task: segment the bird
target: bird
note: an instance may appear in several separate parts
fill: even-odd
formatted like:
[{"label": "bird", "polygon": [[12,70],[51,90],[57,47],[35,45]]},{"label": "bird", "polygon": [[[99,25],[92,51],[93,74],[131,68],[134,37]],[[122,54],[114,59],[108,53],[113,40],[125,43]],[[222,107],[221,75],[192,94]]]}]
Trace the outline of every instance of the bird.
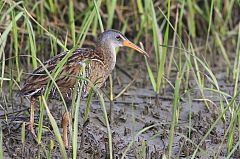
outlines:
[{"label": "bird", "polygon": [[[86,97],[90,91],[93,83],[94,83],[96,88],[101,88],[113,70],[115,66],[116,62],[116,53],[115,48],[124,46],[131,48],[135,50],[143,55],[148,57],[148,53],[133,43],[124,36],[120,31],[111,29],[100,33],[95,43],[95,48],[76,48],[70,55],[67,60],[62,67],[62,70],[58,76],[55,81],[62,95],[66,101],[71,101],[75,87],[75,85],[79,80],[77,77],[84,65],[85,71],[85,76],[90,82],[82,81],[84,80],[80,78],[80,82],[83,82],[82,92],[82,96]],[[48,75],[46,70],[51,73],[53,72],[59,62],[65,57],[66,57],[69,52],[70,51],[66,51],[55,56],[46,61],[29,75],[23,85],[22,89],[18,92],[18,96],[30,98],[30,117],[29,128],[34,137],[37,138],[34,129],[34,111],[37,100],[37,97],[43,95],[46,89],[48,82],[51,80]],[[63,130],[63,140],[65,147],[68,147],[68,142],[67,131],[68,119],[65,111],[62,118]],[[50,91],[49,98],[59,98],[59,93],[54,86]]]}]

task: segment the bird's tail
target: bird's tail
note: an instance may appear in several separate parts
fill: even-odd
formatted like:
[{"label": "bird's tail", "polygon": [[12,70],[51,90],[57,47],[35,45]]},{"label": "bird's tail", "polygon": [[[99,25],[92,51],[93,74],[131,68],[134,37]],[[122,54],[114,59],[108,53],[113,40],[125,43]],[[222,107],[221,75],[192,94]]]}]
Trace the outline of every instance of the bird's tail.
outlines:
[{"label": "bird's tail", "polygon": [[25,97],[38,96],[42,94],[42,90],[44,89],[40,88],[34,89],[29,89],[26,87],[24,87],[24,88],[18,91],[17,93],[17,97]]}]

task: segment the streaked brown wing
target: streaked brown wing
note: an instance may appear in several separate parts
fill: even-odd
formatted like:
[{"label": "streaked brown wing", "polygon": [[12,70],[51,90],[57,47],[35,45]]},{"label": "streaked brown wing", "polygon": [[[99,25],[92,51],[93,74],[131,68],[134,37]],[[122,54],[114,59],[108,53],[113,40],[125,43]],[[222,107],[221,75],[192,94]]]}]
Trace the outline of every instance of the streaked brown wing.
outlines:
[{"label": "streaked brown wing", "polygon": [[[44,63],[44,67],[40,66],[34,71],[33,70],[33,74],[28,77],[22,89],[20,90],[19,95],[22,96],[37,96],[41,95],[46,86],[49,81],[49,77],[46,72],[45,69],[46,69],[51,73],[60,61],[65,57],[68,52],[64,52],[50,59]],[[57,85],[59,86],[68,88],[73,87],[76,81],[75,77],[77,76],[80,70],[80,62],[84,60],[95,58],[96,58],[92,49],[91,49],[80,48],[75,50],[64,65],[60,74],[56,81]]]}]

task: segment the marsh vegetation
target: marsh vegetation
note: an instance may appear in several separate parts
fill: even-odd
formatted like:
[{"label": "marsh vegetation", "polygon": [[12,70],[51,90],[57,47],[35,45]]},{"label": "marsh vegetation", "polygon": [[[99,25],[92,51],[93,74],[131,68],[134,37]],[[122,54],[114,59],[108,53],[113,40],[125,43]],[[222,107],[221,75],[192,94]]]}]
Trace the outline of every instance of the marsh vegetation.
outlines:
[{"label": "marsh vegetation", "polygon": [[[225,1],[221,0],[202,1],[192,0],[169,1],[135,0],[130,1],[124,0],[103,0],[85,1],[71,0],[67,1],[59,0],[41,0],[37,1],[27,0],[20,1],[0,0],[0,133],[0,158],[137,158],[141,159],[154,158],[240,158],[240,153],[239,149],[240,139],[239,75],[240,71],[240,2],[236,0]],[[27,128],[30,113],[29,99],[17,97],[17,93],[30,73],[48,59],[64,51],[77,47],[93,47],[98,34],[107,29],[115,29],[120,31],[136,44],[140,46],[149,53],[150,57],[146,58],[133,53],[133,50],[122,48],[117,50],[117,65],[113,72],[102,89],[95,89],[87,98],[83,99],[76,97],[72,102],[72,107],[69,131],[69,139],[71,147],[66,150],[62,143],[61,128],[62,113],[66,110],[66,104],[64,100],[47,100],[48,92],[43,96],[39,98],[37,110],[35,114],[35,127],[37,134],[36,142]],[[58,75],[57,71],[49,75],[53,81]]]}]

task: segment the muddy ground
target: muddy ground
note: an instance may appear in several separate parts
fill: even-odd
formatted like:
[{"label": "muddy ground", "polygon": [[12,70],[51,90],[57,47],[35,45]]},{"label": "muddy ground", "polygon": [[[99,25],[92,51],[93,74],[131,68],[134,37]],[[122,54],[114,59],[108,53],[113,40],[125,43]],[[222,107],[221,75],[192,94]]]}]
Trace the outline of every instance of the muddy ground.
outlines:
[{"label": "muddy ground", "polygon": [[[128,63],[121,55],[118,60],[118,68],[113,71],[114,85],[114,95],[118,94],[122,89],[133,80],[120,70],[123,69],[135,80],[125,93],[114,101],[113,114],[113,120],[111,123],[111,127],[113,135],[113,146],[115,158],[119,158],[130,142],[138,132],[144,128],[153,124],[158,125],[146,131],[136,138],[134,144],[128,152],[127,158],[139,158],[145,147],[145,152],[146,158],[154,158],[158,159],[167,153],[170,124],[172,116],[173,96],[174,90],[167,82],[165,88],[159,97],[160,105],[155,105],[155,94],[150,83],[144,63],[144,59],[137,57],[134,63]],[[22,122],[29,122],[29,100],[16,97],[14,92],[13,99],[8,96],[9,92],[6,86],[0,100],[1,107],[0,114],[3,133],[3,146],[5,158],[32,158],[39,155],[44,158],[47,158],[44,149],[48,149],[50,139],[54,140],[55,144],[54,148],[51,154],[51,158],[60,158],[58,146],[52,131],[51,125],[46,114],[44,116],[44,126],[49,128],[44,131],[42,139],[42,145],[39,147],[27,130],[24,146],[21,142],[21,130]],[[210,112],[206,107],[199,92],[196,82],[192,79],[189,83],[191,90],[191,100],[189,100],[188,93],[182,91],[181,94],[179,122],[176,128],[176,134],[174,138],[173,150],[172,157],[186,158],[192,155],[196,148],[194,145],[198,144],[209,129],[218,116],[219,102],[216,94],[205,92],[206,97],[215,103],[210,105]],[[108,153],[107,148],[107,130],[104,121],[100,104],[95,96],[91,106],[90,119],[83,132],[83,120],[82,118],[85,106],[85,101],[81,105],[81,113],[79,125],[79,144],[78,155],[82,158],[106,158]],[[198,156],[201,158],[211,158],[217,152],[218,148],[222,141],[225,128],[224,124],[220,122],[217,127],[213,130],[204,142],[201,148],[207,152],[210,156],[199,151]],[[52,114],[61,126],[61,114],[65,111],[60,101],[52,100],[48,101]],[[221,89],[227,92],[232,92],[234,86],[226,82],[225,74],[219,68],[215,71]],[[223,147],[220,151],[219,158],[224,158],[227,153],[226,145],[227,141],[224,141]],[[190,141],[187,139],[189,130],[189,116],[191,110],[191,124],[192,128]],[[168,80],[174,85],[176,71],[173,72]],[[35,112],[35,124],[38,123],[39,115],[39,111]],[[105,98],[107,109],[109,111],[109,100]],[[102,90],[108,92],[108,82]],[[240,152],[234,154],[234,158],[240,158]],[[72,150],[68,150],[69,158]]]}]

